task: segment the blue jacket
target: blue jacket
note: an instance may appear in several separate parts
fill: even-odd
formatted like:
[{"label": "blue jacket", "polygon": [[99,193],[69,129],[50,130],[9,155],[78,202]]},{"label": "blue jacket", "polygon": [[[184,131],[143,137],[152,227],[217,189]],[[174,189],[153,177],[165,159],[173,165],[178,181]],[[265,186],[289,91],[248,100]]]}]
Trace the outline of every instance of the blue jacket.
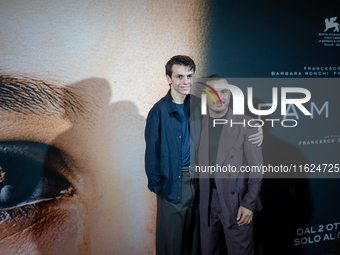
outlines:
[{"label": "blue jacket", "polygon": [[[148,188],[153,192],[157,194],[160,198],[164,198],[171,203],[180,203],[181,199],[181,157],[182,159],[181,150],[182,129],[181,122],[181,118],[171,98],[170,89],[166,96],[157,102],[150,111],[147,118],[145,132],[146,149],[145,156],[145,168],[148,179]],[[190,153],[191,162],[195,158],[193,154],[196,153],[198,143],[192,139],[190,139],[191,152]],[[189,111],[192,100],[188,96],[184,102],[186,111]]]}]

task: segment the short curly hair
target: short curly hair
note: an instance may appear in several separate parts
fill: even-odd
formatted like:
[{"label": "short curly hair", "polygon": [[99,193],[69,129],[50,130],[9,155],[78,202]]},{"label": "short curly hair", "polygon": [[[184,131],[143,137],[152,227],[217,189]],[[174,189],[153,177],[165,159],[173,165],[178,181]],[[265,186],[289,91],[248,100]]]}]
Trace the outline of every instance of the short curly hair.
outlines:
[{"label": "short curly hair", "polygon": [[173,56],[165,65],[166,75],[169,75],[169,77],[172,77],[172,68],[174,64],[184,66],[189,66],[189,70],[192,70],[194,73],[196,69],[196,66],[194,62],[190,57],[183,55],[175,55],[177,56]]}]

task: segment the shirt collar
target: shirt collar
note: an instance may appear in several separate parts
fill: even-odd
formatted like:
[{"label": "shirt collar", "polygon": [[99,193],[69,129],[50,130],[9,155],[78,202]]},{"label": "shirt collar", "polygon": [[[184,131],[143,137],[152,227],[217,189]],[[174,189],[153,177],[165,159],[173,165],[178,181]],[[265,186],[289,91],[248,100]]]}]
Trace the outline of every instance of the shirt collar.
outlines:
[{"label": "shirt collar", "polygon": [[[164,101],[165,101],[168,112],[171,113],[177,112],[177,110],[175,104],[172,100],[170,92],[171,90],[170,88],[169,90],[165,97],[164,96]],[[187,95],[184,102],[185,106],[186,109],[189,106],[190,102],[190,95]]]}]

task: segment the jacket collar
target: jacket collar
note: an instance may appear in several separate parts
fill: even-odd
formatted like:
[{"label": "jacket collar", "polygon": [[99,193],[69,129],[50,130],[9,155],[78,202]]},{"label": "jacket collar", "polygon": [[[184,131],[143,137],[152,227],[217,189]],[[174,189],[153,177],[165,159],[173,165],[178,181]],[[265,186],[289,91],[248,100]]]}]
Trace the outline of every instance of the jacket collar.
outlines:
[{"label": "jacket collar", "polygon": [[228,120],[228,124],[223,126],[219,141],[218,150],[216,161],[217,164],[222,165],[228,156],[241,130],[240,126],[238,125],[231,127],[230,124],[231,119],[235,120],[232,109],[229,106],[229,109],[227,113],[226,118]]},{"label": "jacket collar", "polygon": [[[225,118],[228,120],[228,124],[224,125],[221,132],[219,140],[217,157],[215,163],[221,166],[228,156],[241,130],[241,128],[237,125],[230,128],[230,120],[235,118],[232,110],[229,106],[229,109]],[[201,132],[200,141],[199,155],[198,159],[199,159],[201,165],[209,165],[209,114],[203,116]]]},{"label": "jacket collar", "polygon": [[[165,102],[168,112],[169,113],[173,113],[177,112],[177,110],[175,104],[172,100],[170,93],[171,89],[169,89],[169,90],[165,97],[163,98]],[[184,103],[185,105],[185,107],[187,110],[190,103],[190,95],[187,95]]]}]

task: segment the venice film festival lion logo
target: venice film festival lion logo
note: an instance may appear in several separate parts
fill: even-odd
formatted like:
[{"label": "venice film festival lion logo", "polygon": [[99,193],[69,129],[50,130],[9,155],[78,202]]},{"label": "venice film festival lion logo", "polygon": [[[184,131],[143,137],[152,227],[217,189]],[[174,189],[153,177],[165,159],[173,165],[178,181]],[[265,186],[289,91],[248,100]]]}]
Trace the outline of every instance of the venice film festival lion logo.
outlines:
[{"label": "venice film festival lion logo", "polygon": [[332,17],[328,19],[326,17],[325,21],[325,25],[326,27],[324,31],[325,33],[328,29],[333,28],[334,28],[333,32],[339,32],[339,25],[340,27],[339,23],[335,22],[337,20],[337,16],[333,17]]}]

